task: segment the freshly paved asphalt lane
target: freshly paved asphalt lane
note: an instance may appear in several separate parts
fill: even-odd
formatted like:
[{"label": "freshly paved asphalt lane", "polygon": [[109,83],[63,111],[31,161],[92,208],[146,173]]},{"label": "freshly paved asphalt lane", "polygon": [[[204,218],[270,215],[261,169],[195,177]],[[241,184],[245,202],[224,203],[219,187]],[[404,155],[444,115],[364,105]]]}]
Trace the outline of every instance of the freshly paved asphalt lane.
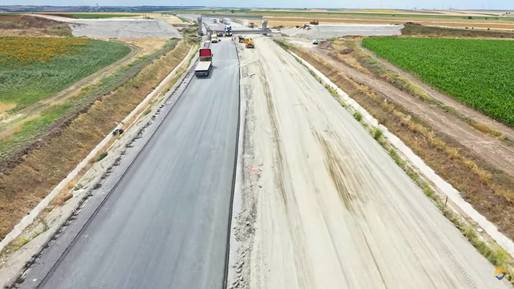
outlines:
[{"label": "freshly paved asphalt lane", "polygon": [[238,62],[235,48],[231,41],[225,40],[213,46],[214,54],[214,68],[210,78],[200,79],[194,78],[174,108],[103,206],[75,243],[40,287],[49,289],[136,288],[168,288],[181,289],[222,288],[224,274],[227,234],[234,166],[237,132],[239,92]]}]

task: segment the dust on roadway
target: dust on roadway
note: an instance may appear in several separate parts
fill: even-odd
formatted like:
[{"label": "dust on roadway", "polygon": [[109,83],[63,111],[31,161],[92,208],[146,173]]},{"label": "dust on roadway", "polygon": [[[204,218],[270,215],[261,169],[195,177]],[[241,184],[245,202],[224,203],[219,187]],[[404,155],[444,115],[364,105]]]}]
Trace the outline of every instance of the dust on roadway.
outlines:
[{"label": "dust on roadway", "polygon": [[70,25],[74,36],[85,36],[93,38],[104,39],[114,38],[123,39],[135,39],[153,37],[182,38],[181,34],[171,25],[162,20],[146,19],[131,19],[115,20],[109,19],[91,20],[75,20]]},{"label": "dust on roadway", "polygon": [[113,38],[120,39],[162,38],[182,38],[181,34],[176,28],[165,21],[160,19],[125,18],[99,19],[75,19],[52,15],[33,14],[35,16],[61,22],[68,23],[72,31],[73,36],[84,36],[97,39],[109,39]]},{"label": "dust on roadway", "polygon": [[239,274],[235,280],[229,280],[231,288],[348,288],[371,289],[390,288],[456,289],[511,288],[506,280],[498,281],[494,276],[495,269],[441,213],[422,191],[395,163],[388,154],[369,134],[303,66],[270,39],[256,37],[256,49],[241,49],[242,97],[247,103],[244,166],[244,181],[241,212],[237,217],[239,226],[235,228],[236,238],[240,243],[239,258],[235,265]]},{"label": "dust on roadway", "polygon": [[401,30],[403,25],[373,24],[323,24],[321,25],[311,25],[310,29],[296,28],[285,28],[280,31],[285,34],[292,37],[305,38],[310,40],[317,39],[328,39],[336,37],[351,36],[382,36],[401,35]]}]

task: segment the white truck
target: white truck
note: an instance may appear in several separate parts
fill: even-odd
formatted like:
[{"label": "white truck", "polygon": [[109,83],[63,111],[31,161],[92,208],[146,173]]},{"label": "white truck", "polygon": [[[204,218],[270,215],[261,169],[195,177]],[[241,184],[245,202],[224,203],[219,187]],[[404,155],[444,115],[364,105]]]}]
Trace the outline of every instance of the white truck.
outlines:
[{"label": "white truck", "polygon": [[213,54],[211,49],[207,47],[206,47],[199,49],[199,61],[195,67],[195,75],[200,78],[201,77],[208,77],[212,68],[212,60]]}]

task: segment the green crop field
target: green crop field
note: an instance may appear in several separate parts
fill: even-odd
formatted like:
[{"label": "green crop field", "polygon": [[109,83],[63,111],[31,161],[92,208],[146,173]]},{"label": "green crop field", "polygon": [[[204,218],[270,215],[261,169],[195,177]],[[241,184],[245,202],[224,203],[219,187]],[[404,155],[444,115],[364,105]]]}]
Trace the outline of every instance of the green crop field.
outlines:
[{"label": "green crop field", "polygon": [[378,56],[382,57],[404,69],[413,73],[427,83],[456,98],[462,102],[492,117],[514,127],[514,41],[465,39],[423,38],[379,37],[363,39],[363,46],[375,52]]},{"label": "green crop field", "polygon": [[0,105],[11,107],[11,110],[18,110],[44,99],[62,90],[75,82],[124,57],[130,52],[130,48],[120,43],[78,38],[0,37]]},{"label": "green crop field", "polygon": [[111,14],[105,13],[65,13],[61,14],[48,14],[51,15],[56,15],[64,17],[79,19],[104,19],[109,18],[128,17],[133,17],[140,16],[137,14],[123,14],[115,13]]}]

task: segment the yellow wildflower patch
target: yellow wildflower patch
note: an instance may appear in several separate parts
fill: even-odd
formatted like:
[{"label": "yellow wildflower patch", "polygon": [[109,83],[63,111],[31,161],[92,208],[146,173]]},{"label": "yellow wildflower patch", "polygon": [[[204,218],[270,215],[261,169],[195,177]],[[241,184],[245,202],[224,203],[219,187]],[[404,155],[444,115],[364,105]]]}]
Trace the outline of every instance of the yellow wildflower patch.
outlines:
[{"label": "yellow wildflower patch", "polygon": [[25,64],[36,62],[47,62],[56,56],[68,53],[77,47],[87,45],[90,40],[82,38],[61,38],[39,37],[0,37],[0,58],[6,58],[12,61],[16,61]]}]

